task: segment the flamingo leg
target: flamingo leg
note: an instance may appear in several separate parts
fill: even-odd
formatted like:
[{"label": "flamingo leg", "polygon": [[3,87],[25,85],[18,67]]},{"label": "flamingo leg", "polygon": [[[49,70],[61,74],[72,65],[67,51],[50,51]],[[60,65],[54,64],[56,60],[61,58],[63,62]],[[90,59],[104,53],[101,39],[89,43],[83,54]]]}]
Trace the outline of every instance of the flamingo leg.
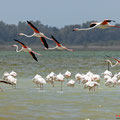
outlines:
[{"label": "flamingo leg", "polygon": [[61,92],[62,90],[62,80],[61,82]]}]

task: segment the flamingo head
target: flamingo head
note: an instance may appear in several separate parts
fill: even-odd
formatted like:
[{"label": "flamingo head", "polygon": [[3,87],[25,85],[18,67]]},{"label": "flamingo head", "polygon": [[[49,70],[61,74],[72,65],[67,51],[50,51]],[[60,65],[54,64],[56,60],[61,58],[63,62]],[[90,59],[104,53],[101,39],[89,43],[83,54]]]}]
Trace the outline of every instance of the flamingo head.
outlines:
[{"label": "flamingo head", "polygon": [[23,36],[25,34],[23,33],[19,33],[18,36]]},{"label": "flamingo head", "polygon": [[12,47],[16,47],[18,46],[14,44],[13,46],[12,44]]},{"label": "flamingo head", "polygon": [[110,22],[115,22],[117,21],[106,19],[103,21]]},{"label": "flamingo head", "polygon": [[105,60],[105,62],[109,62],[111,60]]},{"label": "flamingo head", "polygon": [[17,73],[13,71],[10,73],[11,76],[16,77],[17,75]]},{"label": "flamingo head", "polygon": [[73,31],[78,31],[80,29],[78,28],[74,28]]}]

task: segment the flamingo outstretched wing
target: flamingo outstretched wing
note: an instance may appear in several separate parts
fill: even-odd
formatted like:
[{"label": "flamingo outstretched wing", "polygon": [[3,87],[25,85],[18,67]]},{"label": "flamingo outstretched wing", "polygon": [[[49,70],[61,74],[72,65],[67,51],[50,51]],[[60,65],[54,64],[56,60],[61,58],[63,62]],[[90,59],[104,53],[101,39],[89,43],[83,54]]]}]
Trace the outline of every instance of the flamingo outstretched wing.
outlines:
[{"label": "flamingo outstretched wing", "polygon": [[64,49],[70,51],[75,51],[72,49],[70,49],[64,46],[61,47]]},{"label": "flamingo outstretched wing", "polygon": [[28,25],[33,29],[35,33],[39,33],[39,30],[29,21],[27,21]]},{"label": "flamingo outstretched wing", "polygon": [[113,20],[106,19],[100,23],[103,25],[105,25],[109,23],[110,22],[116,22]]},{"label": "flamingo outstretched wing", "polygon": [[61,47],[61,45],[53,36],[52,34],[51,36],[53,40],[57,45],[57,46]]},{"label": "flamingo outstretched wing", "polygon": [[14,40],[20,44],[25,48],[27,48],[27,46],[23,43],[15,39]]},{"label": "flamingo outstretched wing", "polygon": [[44,37],[40,37],[40,39],[44,46],[48,49],[48,45]]},{"label": "flamingo outstretched wing", "polygon": [[38,62],[38,61],[35,55],[32,51],[29,52],[30,54],[33,58],[35,60]]},{"label": "flamingo outstretched wing", "polygon": [[70,51],[74,51],[73,50],[66,47],[62,45],[51,35],[52,38],[57,45],[57,46],[61,47],[66,50]]},{"label": "flamingo outstretched wing", "polygon": [[90,30],[95,28],[100,24],[91,24],[89,28],[74,28],[73,31],[81,31],[84,30],[82,31],[86,30]]}]

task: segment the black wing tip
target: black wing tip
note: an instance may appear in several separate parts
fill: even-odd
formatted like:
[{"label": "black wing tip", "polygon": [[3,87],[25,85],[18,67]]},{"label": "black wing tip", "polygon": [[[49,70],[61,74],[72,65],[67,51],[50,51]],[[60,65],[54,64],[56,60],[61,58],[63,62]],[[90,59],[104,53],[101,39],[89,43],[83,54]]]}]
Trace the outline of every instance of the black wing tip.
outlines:
[{"label": "black wing tip", "polygon": [[38,62],[38,60],[34,53],[32,52],[29,53],[32,55],[32,56],[34,60]]},{"label": "black wing tip", "polygon": [[14,39],[14,41],[19,41],[16,39]]},{"label": "black wing tip", "polygon": [[49,48],[48,44],[45,39],[44,37],[41,37],[43,44],[47,49]]},{"label": "black wing tip", "polygon": [[36,60],[35,58],[34,60],[38,62],[37,58]]},{"label": "black wing tip", "polygon": [[53,35],[51,35],[52,39],[58,42]]},{"label": "black wing tip", "polygon": [[36,59],[34,60],[38,62],[38,60],[36,57],[33,59]]},{"label": "black wing tip", "polygon": [[53,35],[51,35],[52,39],[58,43],[59,44],[60,44],[55,38]]},{"label": "black wing tip", "polygon": [[52,39],[55,39],[53,35],[51,35]]},{"label": "black wing tip", "polygon": [[28,25],[29,23],[31,22],[27,20]]}]

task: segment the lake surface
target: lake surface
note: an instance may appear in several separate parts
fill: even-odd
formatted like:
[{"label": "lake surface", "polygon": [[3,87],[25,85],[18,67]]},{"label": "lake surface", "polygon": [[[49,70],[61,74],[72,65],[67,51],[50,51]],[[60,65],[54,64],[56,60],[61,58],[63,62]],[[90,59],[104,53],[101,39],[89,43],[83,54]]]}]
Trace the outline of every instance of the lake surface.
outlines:
[{"label": "lake surface", "polygon": [[[111,88],[105,86],[103,78],[101,78],[101,84],[99,88],[94,92],[90,92],[89,93],[87,89],[83,89],[83,85],[76,83],[75,87],[73,88],[66,86],[66,80],[63,84],[63,91],[60,91],[60,83],[55,81],[55,86],[54,88],[49,84],[44,85],[44,90],[42,91],[40,90],[33,84],[32,79],[36,74],[40,74],[44,78],[52,71],[57,74],[61,72],[62,74],[69,70],[72,74],[71,79],[75,79],[74,77],[76,73],[86,73],[89,71],[99,75],[107,69],[107,64],[104,62],[106,59],[105,55],[109,55],[116,58],[120,59],[120,51],[77,51],[73,52],[65,51],[36,51],[42,54],[42,56],[37,56],[39,62],[34,61],[31,56],[27,53],[17,53],[14,51],[0,51],[0,73],[1,79],[5,71],[11,72],[12,70],[16,71],[18,75],[17,78],[18,79],[17,88],[15,89],[8,85],[1,84],[1,88],[5,91],[0,93],[0,120],[116,120],[116,115],[120,115],[120,87],[118,86]],[[119,65],[110,70],[114,73],[120,72],[120,67]]]}]

